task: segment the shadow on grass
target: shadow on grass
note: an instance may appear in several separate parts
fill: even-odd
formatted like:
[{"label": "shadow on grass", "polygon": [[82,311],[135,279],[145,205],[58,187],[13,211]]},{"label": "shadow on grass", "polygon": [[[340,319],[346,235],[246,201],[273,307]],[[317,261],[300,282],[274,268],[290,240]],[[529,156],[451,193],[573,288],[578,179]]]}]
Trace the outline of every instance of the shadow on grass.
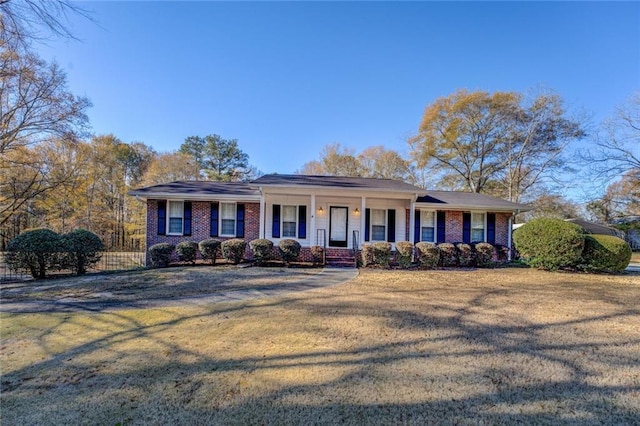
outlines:
[{"label": "shadow on grass", "polygon": [[[640,417],[639,332],[631,340],[606,331],[607,327],[639,320],[638,299],[603,300],[607,312],[586,312],[561,320],[556,318],[533,321],[517,315],[507,315],[509,297],[525,290],[518,288],[493,288],[470,291],[459,300],[452,299],[446,287],[424,289],[419,299],[403,299],[404,290],[358,289],[362,297],[354,301],[335,293],[220,306],[187,315],[170,310],[158,310],[170,319],[151,324],[122,312],[103,312],[92,321],[82,323],[87,332],[112,328],[119,329],[59,353],[47,346],[47,338],[78,318],[59,314],[34,337],[50,357],[2,376],[3,420],[10,423],[88,423],[265,424],[381,424],[398,423],[499,424],[635,424]],[[275,308],[314,319],[313,337],[332,346],[281,354],[247,355],[220,350],[202,351],[197,342],[186,342],[175,337],[182,327],[195,327],[203,321],[210,326],[231,316],[238,324],[258,320]],[[123,342],[152,341],[153,352],[120,349]],[[105,373],[109,363],[137,357],[134,368]],[[279,336],[265,326],[264,334],[254,336],[258,349]],[[380,335],[389,334],[388,338],[363,338],[366,324],[378,324]],[[600,330],[599,337],[580,336],[579,331],[593,327]],[[539,294],[530,290],[532,300],[550,296],[546,288]],[[578,295],[590,303],[604,294]],[[289,328],[298,332],[312,325],[294,324]],[[220,334],[219,340],[234,339],[234,334]],[[337,325],[347,321],[357,325],[342,328]],[[398,297],[398,303],[389,303],[391,297]],[[487,315],[498,318],[488,322]]]}]

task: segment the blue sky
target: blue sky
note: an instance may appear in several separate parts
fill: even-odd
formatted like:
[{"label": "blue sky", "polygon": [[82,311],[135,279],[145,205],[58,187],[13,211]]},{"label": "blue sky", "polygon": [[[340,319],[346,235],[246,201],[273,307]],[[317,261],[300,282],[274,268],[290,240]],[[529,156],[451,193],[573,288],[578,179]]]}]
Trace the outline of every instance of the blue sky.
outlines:
[{"label": "blue sky", "polygon": [[593,115],[594,124],[607,116],[640,87],[640,3],[606,2],[554,2],[550,3],[482,2],[352,2],[257,2],[85,2],[99,26],[73,17],[72,28],[81,41],[54,40],[39,48],[43,57],[57,60],[67,71],[71,91],[88,96],[94,105],[89,114],[95,134],[112,133],[126,142],[141,141],[160,151],[176,150],[187,136],[214,134],[237,139],[252,163],[264,172],[292,173],[309,160],[316,159],[323,145],[336,142],[360,151],[368,146],[381,145],[407,153],[406,138],[416,131],[425,107],[439,97],[448,95],[458,89],[523,92],[540,86],[558,91],[572,111],[583,110]]}]

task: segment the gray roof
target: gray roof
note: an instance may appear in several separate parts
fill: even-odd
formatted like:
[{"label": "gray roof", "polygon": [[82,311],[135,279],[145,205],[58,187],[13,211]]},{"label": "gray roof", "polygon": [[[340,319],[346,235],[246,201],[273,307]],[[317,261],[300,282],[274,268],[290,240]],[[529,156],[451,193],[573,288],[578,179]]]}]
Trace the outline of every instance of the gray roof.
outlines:
[{"label": "gray roof", "polygon": [[306,175],[268,174],[252,181],[252,184],[263,187],[272,186],[303,186],[323,188],[353,189],[356,190],[372,190],[392,192],[423,193],[424,190],[413,185],[398,180],[374,178],[332,176]]},{"label": "gray roof", "polygon": [[442,209],[449,208],[469,208],[471,209],[476,208],[515,211],[528,211],[532,208],[523,204],[515,203],[496,197],[488,195],[469,192],[453,191],[445,191],[427,190],[425,195],[417,198],[417,203],[433,204]]},{"label": "gray roof", "polygon": [[260,195],[259,190],[255,187],[243,182],[224,182],[202,181],[178,181],[151,186],[130,191],[129,195],[151,198],[158,196],[206,196],[213,195],[246,196],[252,198]]},{"label": "gray roof", "polygon": [[622,232],[614,228],[581,219],[566,219],[565,221],[577,224],[584,229],[589,233],[594,234],[608,235],[617,236],[621,236]]}]

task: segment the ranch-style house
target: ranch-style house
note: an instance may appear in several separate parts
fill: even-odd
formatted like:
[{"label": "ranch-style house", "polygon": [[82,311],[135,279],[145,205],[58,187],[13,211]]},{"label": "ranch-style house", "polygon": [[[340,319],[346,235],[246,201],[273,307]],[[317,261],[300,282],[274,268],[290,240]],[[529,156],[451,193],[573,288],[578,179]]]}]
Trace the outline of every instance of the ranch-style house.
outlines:
[{"label": "ranch-style house", "polygon": [[316,245],[324,247],[328,263],[352,258],[365,242],[387,241],[392,244],[399,241],[420,242],[484,242],[511,247],[511,228],[514,215],[529,210],[528,206],[511,202],[488,195],[466,192],[425,190],[398,180],[371,178],[268,174],[250,182],[179,181],[133,190],[129,194],[147,202],[146,247],[163,242],[175,244],[186,240],[198,242],[211,237],[220,239],[243,238],[248,242],[258,238],[267,238],[276,244],[282,239],[295,239],[302,245],[302,259],[311,259],[310,247]]}]

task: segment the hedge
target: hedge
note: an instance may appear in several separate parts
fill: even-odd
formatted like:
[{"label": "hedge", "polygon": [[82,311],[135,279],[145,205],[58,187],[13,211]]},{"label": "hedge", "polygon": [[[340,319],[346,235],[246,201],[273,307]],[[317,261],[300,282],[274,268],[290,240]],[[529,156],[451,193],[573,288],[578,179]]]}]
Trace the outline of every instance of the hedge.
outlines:
[{"label": "hedge", "polygon": [[475,254],[471,245],[466,243],[459,243],[455,245],[457,251],[458,259],[458,264],[463,267],[470,267],[475,265]]},{"label": "hedge", "polygon": [[585,246],[582,255],[582,261],[579,268],[586,271],[616,273],[622,272],[629,265],[632,254],[630,246],[623,240],[617,237],[608,235],[585,235]]},{"label": "hedge", "polygon": [[65,252],[64,261],[65,268],[68,268],[78,275],[84,275],[88,268],[96,264],[101,258],[101,252],[104,248],[103,242],[96,234],[84,229],[77,229],[61,236]]},{"label": "hedge", "polygon": [[315,246],[311,246],[310,250],[313,260],[314,263],[323,263],[324,261],[324,249],[322,246],[314,245]]},{"label": "hedge", "polygon": [[476,243],[474,247],[476,260],[476,265],[479,267],[490,267],[494,266],[494,262],[493,257],[494,257],[495,247],[489,243],[482,242],[480,243]]},{"label": "hedge", "polygon": [[64,247],[64,243],[60,235],[48,229],[33,229],[24,232],[10,241],[7,246],[7,250],[6,261],[10,269],[17,270],[24,270],[29,271],[34,278],[45,278],[47,270],[62,268]]},{"label": "hedge", "polygon": [[300,254],[301,246],[299,242],[295,240],[291,239],[284,239],[278,242],[278,248],[284,262],[288,264],[292,261],[297,260]]},{"label": "hedge", "polygon": [[513,242],[523,261],[533,267],[549,270],[555,270],[566,267],[576,267],[580,262],[585,243],[585,230],[578,225],[558,219],[540,218],[531,221],[514,231]]},{"label": "hedge", "polygon": [[195,265],[195,262],[198,250],[198,244],[194,242],[190,241],[182,241],[176,245],[176,251],[179,260],[184,262],[188,262]]},{"label": "hedge", "polygon": [[406,268],[410,267],[413,261],[413,257],[414,245],[410,242],[406,241],[403,241],[396,243],[397,260],[401,268]]},{"label": "hedge", "polygon": [[362,259],[362,266],[365,267],[374,264],[374,259],[373,244],[369,243],[366,243],[362,245],[361,253]]},{"label": "hedge", "polygon": [[221,243],[221,248],[222,256],[227,260],[235,264],[240,263],[244,257],[244,255],[246,248],[246,243],[243,239],[235,238],[233,239],[226,240]]},{"label": "hedge", "polygon": [[159,244],[152,245],[149,249],[149,253],[151,261],[151,265],[154,267],[168,267],[171,261],[171,256],[175,248],[174,244],[166,243],[157,243]]},{"label": "hedge", "polygon": [[440,259],[440,251],[436,245],[436,244],[428,242],[419,242],[415,245],[417,256],[421,266],[427,268],[434,268],[438,266]]},{"label": "hedge", "polygon": [[272,258],[273,254],[273,242],[267,239],[255,239],[250,241],[249,245],[257,265],[264,265],[268,260]]},{"label": "hedge", "polygon": [[221,240],[211,238],[200,241],[198,245],[199,250],[203,259],[208,260],[214,265],[217,257],[220,252],[221,244]]},{"label": "hedge", "polygon": [[373,262],[376,264],[385,268],[389,267],[391,259],[391,244],[387,242],[376,242],[372,244],[373,250]]},{"label": "hedge", "polygon": [[440,265],[446,267],[453,266],[457,266],[458,262],[458,257],[456,248],[454,244],[450,243],[441,243],[437,245],[440,252]]}]

